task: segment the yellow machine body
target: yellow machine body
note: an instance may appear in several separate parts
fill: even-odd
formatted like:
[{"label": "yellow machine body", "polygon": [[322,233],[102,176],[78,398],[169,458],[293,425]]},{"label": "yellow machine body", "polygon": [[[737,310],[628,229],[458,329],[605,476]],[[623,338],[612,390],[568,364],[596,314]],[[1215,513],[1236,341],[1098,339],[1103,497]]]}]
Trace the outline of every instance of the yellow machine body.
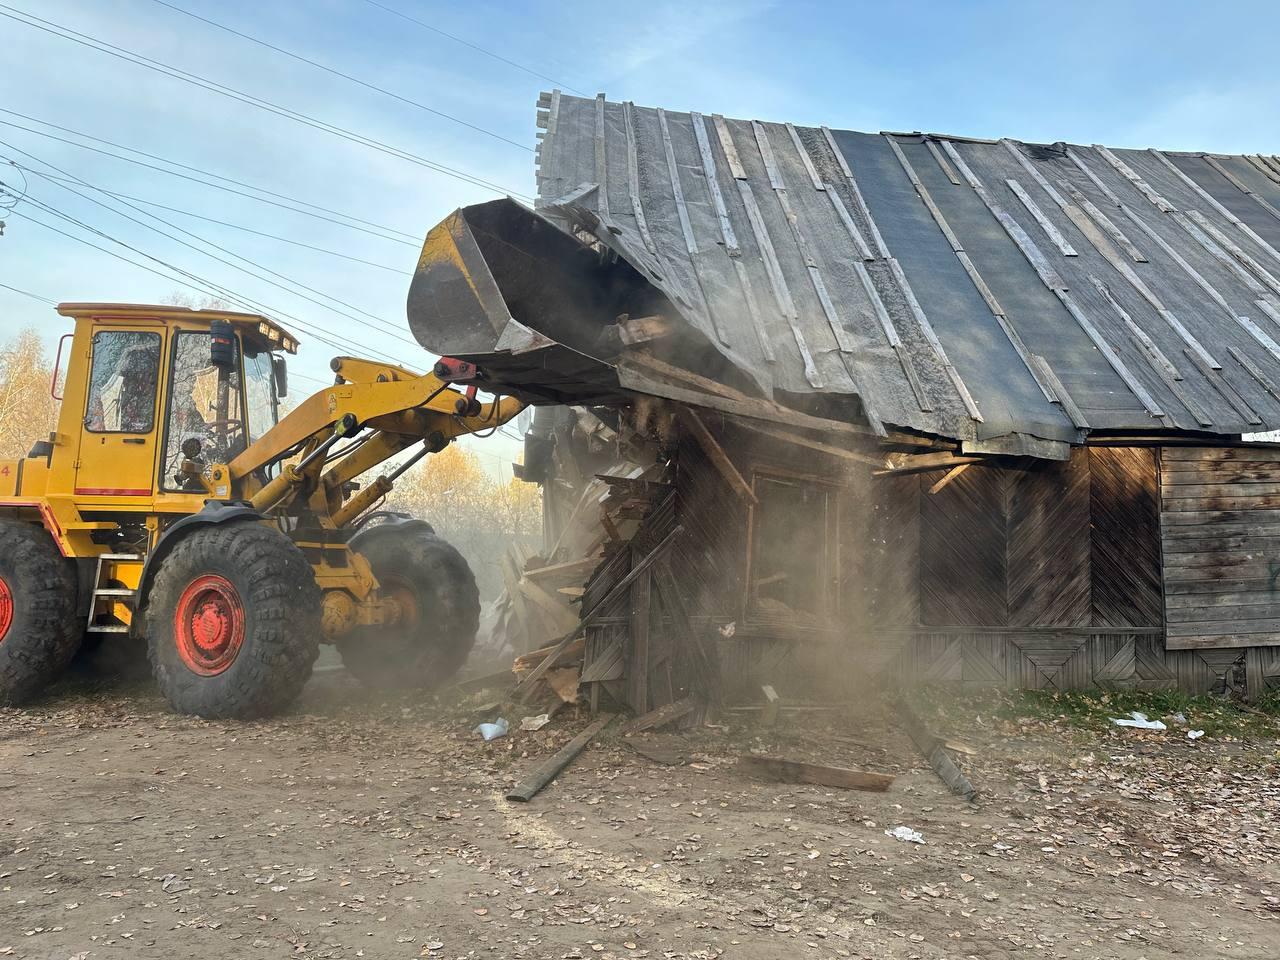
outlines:
[{"label": "yellow machine body", "polygon": [[[380,476],[360,489],[356,479],[416,445],[434,453],[459,436],[497,427],[518,413],[523,404],[509,397],[483,404],[436,375],[354,358],[336,358],[331,364],[336,380],[278,416],[285,355],[296,352],[297,341],[274,322],[253,314],[147,305],[67,303],[57,309],[75,324],[58,349],[63,383],[57,429],[21,460],[0,462],[0,516],[41,524],[64,556],[90,565],[89,631],[129,632],[142,601],[147,563],[174,524],[219,504],[243,504],[286,531],[307,557],[324,598],[323,622],[327,639],[336,639],[356,625],[394,622],[398,614],[393,596],[383,596],[367,561],[346,546],[351,526],[390,491],[394,477]],[[193,424],[209,440],[195,457],[174,451]],[[232,339],[230,366],[207,360],[214,336]]]}]

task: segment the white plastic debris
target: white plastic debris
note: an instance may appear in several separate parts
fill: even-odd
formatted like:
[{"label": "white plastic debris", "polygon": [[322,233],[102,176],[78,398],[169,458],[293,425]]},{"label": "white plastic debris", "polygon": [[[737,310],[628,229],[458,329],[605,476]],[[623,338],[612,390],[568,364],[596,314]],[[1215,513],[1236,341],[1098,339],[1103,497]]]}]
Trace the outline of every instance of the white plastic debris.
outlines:
[{"label": "white plastic debris", "polygon": [[1204,735],[1204,730],[1189,730],[1187,733],[1187,739],[1194,740],[1198,739]]},{"label": "white plastic debris", "polygon": [[550,722],[551,718],[550,713],[542,713],[544,714],[533,716],[528,716],[522,719],[521,724],[521,729],[525,731],[535,731],[539,730]]},{"label": "white plastic debris", "polygon": [[473,732],[480,734],[485,741],[489,741],[506,735],[509,731],[509,723],[505,718],[499,717],[496,721],[488,723],[481,723],[474,728]]},{"label": "white plastic debris", "polygon": [[727,639],[730,639],[734,637],[736,633],[736,621],[718,627],[718,631],[721,636]]},{"label": "white plastic debris", "polygon": [[1168,729],[1162,721],[1148,719],[1145,713],[1134,711],[1130,714],[1131,719],[1112,718],[1113,725],[1149,730],[1162,731]]},{"label": "white plastic debris", "polygon": [[901,841],[919,844],[925,844],[925,839],[921,833],[911,828],[904,826],[898,826],[888,830],[884,831],[885,835]]},{"label": "white plastic debris", "polygon": [[1173,714],[1170,719],[1182,725],[1187,725],[1188,721],[1184,713],[1180,711]]}]

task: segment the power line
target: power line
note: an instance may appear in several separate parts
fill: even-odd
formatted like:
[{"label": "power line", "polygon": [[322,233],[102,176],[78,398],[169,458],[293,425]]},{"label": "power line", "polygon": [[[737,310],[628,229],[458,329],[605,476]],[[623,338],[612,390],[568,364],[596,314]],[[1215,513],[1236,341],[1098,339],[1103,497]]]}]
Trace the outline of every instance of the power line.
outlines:
[{"label": "power line", "polygon": [[273,51],[384,95],[526,151],[533,152],[529,146],[420,102],[404,96],[312,59],[290,51],[266,41],[190,11],[164,0],[152,0],[156,3],[183,15],[264,47]]},{"label": "power line", "polygon": [[[284,316],[315,339],[338,350],[345,350],[357,346],[350,342],[340,342],[340,335],[331,334],[336,340],[324,335],[330,332],[286,312],[268,306],[151,255],[33,198],[28,198],[28,202],[45,212],[116,244],[181,276],[174,277],[31,216],[29,212],[16,215],[60,235],[100,251],[112,257],[210,297],[229,300],[264,316]],[[366,352],[378,354],[390,362],[399,362],[384,352],[370,349]]]},{"label": "power line", "polygon": [[127,62],[263,110],[332,135],[497,193],[532,200],[528,196],[449,166],[283,106],[153,59],[4,4],[0,4],[0,16]]},{"label": "power line", "polygon": [[49,305],[56,306],[57,302],[48,298],[20,289],[4,283],[0,282],[0,287]]},{"label": "power line", "polygon": [[564,83],[547,76],[517,62],[462,38],[442,30],[426,22],[403,13],[376,0],[365,0],[370,4],[404,20],[414,23],[423,28],[515,68],[554,85],[584,97],[588,95]]},{"label": "power line", "polygon": [[[98,192],[116,199],[125,200],[168,211],[210,223],[350,261],[403,275],[411,273],[411,271],[372,261],[309,244],[282,236],[261,231],[239,224],[210,217],[150,200],[99,187],[92,187]],[[85,182],[56,176],[29,168],[10,160],[18,170],[31,172],[47,180],[59,183],[70,182]]]},{"label": "power line", "polygon": [[[152,225],[120,211],[65,184],[59,184],[61,188],[134,223],[161,235],[201,254],[249,275],[380,333],[393,337],[412,346],[417,345],[395,332],[380,329],[354,315],[328,305],[322,301],[290,289],[252,270],[201,249]],[[125,201],[117,201],[143,215],[172,228],[202,243],[248,264],[252,261],[224,247]],[[346,302],[333,297],[260,264],[262,270],[295,286],[347,307],[390,326],[388,322]],[[25,151],[17,151],[61,173],[67,172]],[[90,189],[98,188],[76,176],[77,181]],[[0,141],[0,145],[15,149],[10,145]],[[41,176],[39,171],[31,171]]]},{"label": "power line", "polygon": [[[353,221],[348,223],[270,200],[128,157],[4,120],[0,120],[0,124],[182,179],[361,232],[386,240],[416,247],[420,245],[416,235],[314,204],[241,181],[106,140],[47,121],[21,114],[0,106],[1,112],[43,125],[98,143],[220,180],[274,197]],[[362,224],[399,236],[386,236],[354,224]]]}]

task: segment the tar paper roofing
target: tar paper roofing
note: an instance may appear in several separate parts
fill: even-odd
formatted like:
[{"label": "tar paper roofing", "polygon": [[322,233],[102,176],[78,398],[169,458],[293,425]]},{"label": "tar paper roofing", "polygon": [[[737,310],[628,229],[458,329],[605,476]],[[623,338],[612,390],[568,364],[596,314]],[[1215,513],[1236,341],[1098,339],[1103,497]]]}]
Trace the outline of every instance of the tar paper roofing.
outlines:
[{"label": "tar paper roofing", "polygon": [[[1280,429],[1280,160],[1270,156],[1231,156],[969,139],[928,134],[875,134],[653,109],[555,93],[540,100],[539,214],[570,233],[590,231],[664,295],[686,325],[768,396],[804,406],[813,395],[856,396],[870,423],[971,441],[1017,434],[1076,443],[1091,431],[1193,431],[1228,434]],[[553,318],[523,319],[538,335],[556,339]]]}]

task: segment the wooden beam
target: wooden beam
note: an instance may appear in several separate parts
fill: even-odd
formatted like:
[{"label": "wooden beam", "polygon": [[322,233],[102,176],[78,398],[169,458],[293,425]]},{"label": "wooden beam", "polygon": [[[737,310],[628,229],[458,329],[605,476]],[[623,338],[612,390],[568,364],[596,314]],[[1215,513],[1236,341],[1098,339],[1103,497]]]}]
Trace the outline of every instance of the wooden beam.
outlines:
[{"label": "wooden beam", "polygon": [[814,430],[831,435],[847,435],[924,449],[954,446],[951,442],[895,430],[877,431],[867,426],[809,415],[756,396],[751,396],[733,388],[674,366],[640,350],[629,352],[618,361],[617,368],[625,388],[644,392],[680,403],[709,408],[750,419]]},{"label": "wooden beam", "polygon": [[695,438],[706,455],[735,493],[747,506],[756,506],[759,502],[751,487],[707,428],[696,412],[689,408],[679,407],[677,413],[678,419]]},{"label": "wooden beam", "polygon": [[966,463],[962,463],[952,468],[941,478],[932,485],[928,492],[931,495],[938,493],[968,468],[972,464]]},{"label": "wooden beam", "polygon": [[808,763],[767,756],[740,755],[737,767],[744,773],[755,778],[786,783],[807,784],[884,793],[896,778],[892,775]]},{"label": "wooden beam", "polygon": [[786,430],[768,425],[760,421],[750,421],[734,418],[735,422],[744,429],[781,441],[832,456],[885,469],[889,464],[887,454],[875,455],[844,448],[809,438],[792,430]]},{"label": "wooden beam", "polygon": [[615,719],[615,715],[605,715],[594,721],[559,751],[532,771],[528,776],[513,787],[506,795],[507,801],[528,802],[566,768],[587,745]]},{"label": "wooden beam", "polygon": [[948,453],[938,453],[904,457],[897,461],[897,465],[887,469],[873,471],[873,477],[904,475],[983,462],[989,458],[974,456],[960,456]]},{"label": "wooden beam", "polygon": [[952,792],[970,801],[974,801],[979,793],[956,765],[946,750],[946,741],[930,733],[924,723],[903,699],[899,698],[895,704],[896,709],[910,738],[920,752],[929,762],[934,771]]}]

